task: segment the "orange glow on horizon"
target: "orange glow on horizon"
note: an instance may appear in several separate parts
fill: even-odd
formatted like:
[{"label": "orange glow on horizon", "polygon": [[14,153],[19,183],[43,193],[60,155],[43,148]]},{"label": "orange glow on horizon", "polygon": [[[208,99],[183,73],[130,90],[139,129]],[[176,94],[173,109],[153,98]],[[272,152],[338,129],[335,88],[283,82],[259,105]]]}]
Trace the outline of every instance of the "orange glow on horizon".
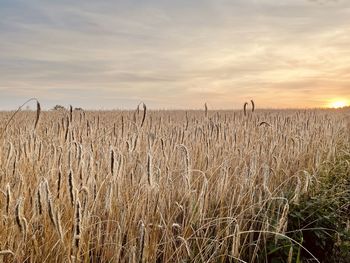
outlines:
[{"label": "orange glow on horizon", "polygon": [[349,103],[345,100],[334,100],[330,102],[328,106],[330,108],[341,108],[349,106]]}]

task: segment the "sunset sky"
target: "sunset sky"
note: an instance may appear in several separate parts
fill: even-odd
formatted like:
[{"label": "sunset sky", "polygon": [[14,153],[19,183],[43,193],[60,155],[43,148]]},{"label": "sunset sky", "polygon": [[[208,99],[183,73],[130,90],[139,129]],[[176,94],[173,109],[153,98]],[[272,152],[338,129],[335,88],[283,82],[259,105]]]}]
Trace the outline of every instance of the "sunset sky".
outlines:
[{"label": "sunset sky", "polygon": [[29,98],[36,96],[46,109],[56,104],[67,105],[92,109],[133,108],[142,100],[151,108],[202,108],[205,101],[211,109],[240,108],[247,99],[254,99],[259,107],[277,108],[298,107],[322,107],[335,100],[350,102],[350,0],[344,0],[156,0],[102,1],[94,0],[58,1],[21,0],[0,0],[0,109],[13,109]]}]

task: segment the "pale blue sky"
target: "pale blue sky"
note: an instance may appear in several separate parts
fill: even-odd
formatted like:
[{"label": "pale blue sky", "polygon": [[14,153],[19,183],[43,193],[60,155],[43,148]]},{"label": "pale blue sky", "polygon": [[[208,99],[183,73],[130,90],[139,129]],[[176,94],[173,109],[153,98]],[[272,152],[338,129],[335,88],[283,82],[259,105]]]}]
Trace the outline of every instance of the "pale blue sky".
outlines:
[{"label": "pale blue sky", "polygon": [[200,108],[206,101],[211,108],[238,108],[248,99],[253,98],[262,107],[311,107],[322,106],[332,99],[350,100],[350,0],[317,0],[249,0],[111,1],[78,0],[74,1],[0,0],[0,109],[12,109],[31,97],[37,97],[45,107],[49,108],[56,104],[80,106],[86,108],[134,108],[142,100],[151,108]]}]

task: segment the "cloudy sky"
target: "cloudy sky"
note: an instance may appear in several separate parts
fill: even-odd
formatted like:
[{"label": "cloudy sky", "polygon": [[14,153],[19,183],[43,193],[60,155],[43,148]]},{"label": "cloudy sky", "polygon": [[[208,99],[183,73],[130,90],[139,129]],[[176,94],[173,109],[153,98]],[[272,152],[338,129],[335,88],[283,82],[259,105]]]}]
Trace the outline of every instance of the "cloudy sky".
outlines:
[{"label": "cloudy sky", "polygon": [[206,101],[211,108],[238,108],[248,99],[254,99],[258,106],[272,108],[285,107],[318,107],[327,105],[330,100],[350,100],[350,0],[161,0],[131,0],[127,1],[79,0],[72,1],[62,0],[0,0],[0,109],[12,109],[31,97],[37,97],[47,109],[57,104],[78,106],[91,109],[124,108],[135,108],[140,101],[144,101],[150,108],[202,108]]}]

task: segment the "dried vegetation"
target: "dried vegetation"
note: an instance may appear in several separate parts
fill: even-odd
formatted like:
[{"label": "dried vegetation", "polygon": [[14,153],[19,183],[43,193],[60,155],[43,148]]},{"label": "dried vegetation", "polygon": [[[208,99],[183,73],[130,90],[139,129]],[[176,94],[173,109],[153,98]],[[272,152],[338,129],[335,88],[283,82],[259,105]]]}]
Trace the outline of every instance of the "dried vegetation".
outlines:
[{"label": "dried vegetation", "polygon": [[63,111],[40,111],[40,103],[36,112],[19,112],[12,118],[13,112],[0,112],[0,259],[9,262],[248,262],[260,261],[267,242],[272,239],[278,240],[288,238],[285,234],[290,206],[298,203],[301,195],[318,182],[319,167],[326,162],[330,162],[349,145],[349,110],[292,110],[278,111],[252,110],[256,105],[244,104],[244,111],[210,111],[206,105],[204,111],[149,111],[144,104],[135,111],[120,111],[88,112],[71,110]]}]

